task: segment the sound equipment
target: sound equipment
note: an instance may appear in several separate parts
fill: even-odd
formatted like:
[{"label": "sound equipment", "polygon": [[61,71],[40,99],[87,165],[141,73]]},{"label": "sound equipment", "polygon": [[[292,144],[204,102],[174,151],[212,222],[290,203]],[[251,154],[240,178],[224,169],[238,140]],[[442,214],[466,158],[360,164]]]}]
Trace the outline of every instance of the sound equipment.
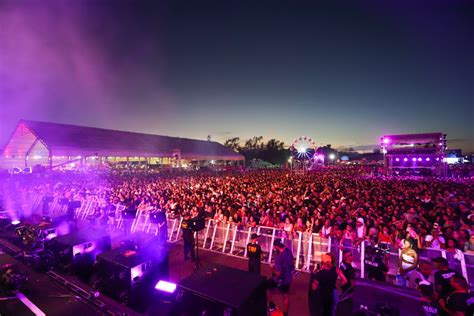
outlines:
[{"label": "sound equipment", "polygon": [[96,257],[97,254],[107,251],[111,249],[111,238],[105,232],[92,229],[85,229],[70,234],[56,237],[49,241],[45,246],[45,248],[53,253],[57,267],[65,271],[77,273],[80,277],[87,279],[91,275]]},{"label": "sound equipment", "polygon": [[133,308],[139,311],[144,311],[149,302],[151,301],[156,283],[161,279],[167,279],[169,274],[168,257],[168,249],[154,240],[143,247],[136,246],[134,250],[129,247],[115,249],[98,255],[95,267],[97,279],[93,286],[101,292],[116,300]]},{"label": "sound equipment", "polygon": [[386,283],[380,283],[375,281],[365,280],[356,280],[354,291],[351,295],[341,297],[337,305],[336,312],[336,316],[359,315],[376,315],[389,316],[412,315],[425,315],[422,304],[419,299],[419,295],[417,291],[409,288],[402,288]]},{"label": "sound equipment", "polygon": [[178,284],[177,305],[177,315],[204,315],[218,315],[241,316],[248,315],[263,316],[267,316],[266,303],[266,297],[265,278],[257,275],[233,268],[213,264],[197,270],[194,274],[183,280]]},{"label": "sound equipment", "polygon": [[197,232],[203,230],[205,227],[205,221],[204,217],[195,217],[197,218],[192,218],[188,220],[188,229],[190,229],[195,232]]}]

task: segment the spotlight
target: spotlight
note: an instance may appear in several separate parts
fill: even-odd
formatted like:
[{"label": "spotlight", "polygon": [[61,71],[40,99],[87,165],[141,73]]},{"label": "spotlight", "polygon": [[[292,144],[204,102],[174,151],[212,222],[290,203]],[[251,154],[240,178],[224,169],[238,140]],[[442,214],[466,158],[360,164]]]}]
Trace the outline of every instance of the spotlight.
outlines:
[{"label": "spotlight", "polygon": [[418,161],[422,161],[422,158],[420,157],[419,156]]},{"label": "spotlight", "polygon": [[388,144],[390,141],[390,139],[388,138],[383,138],[383,142],[384,144]]},{"label": "spotlight", "polygon": [[394,159],[398,162],[401,160],[398,158]]},{"label": "spotlight", "polygon": [[155,289],[169,293],[174,293],[176,289],[177,285],[176,284],[161,280],[156,284]]},{"label": "spotlight", "polygon": [[416,160],[416,158],[412,158],[412,161],[415,162]]},{"label": "spotlight", "polygon": [[426,161],[430,161],[430,158],[428,157],[427,156]]},{"label": "spotlight", "polygon": [[335,154],[330,154],[329,157],[332,161],[333,160],[336,158]]},{"label": "spotlight", "polygon": [[436,161],[439,161],[439,157],[438,158],[437,156]]},{"label": "spotlight", "polygon": [[14,220],[10,223],[13,225],[17,225],[20,224],[20,221],[18,220]]},{"label": "spotlight", "polygon": [[405,157],[403,160],[405,162],[409,161],[407,160],[409,159]]}]

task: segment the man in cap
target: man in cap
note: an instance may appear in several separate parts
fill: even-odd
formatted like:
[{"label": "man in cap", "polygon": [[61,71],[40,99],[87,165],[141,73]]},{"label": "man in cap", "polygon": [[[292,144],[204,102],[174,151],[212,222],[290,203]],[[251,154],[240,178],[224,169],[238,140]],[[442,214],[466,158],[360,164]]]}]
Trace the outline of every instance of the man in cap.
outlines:
[{"label": "man in cap", "polygon": [[274,241],[274,248],[277,253],[275,257],[275,263],[270,265],[272,269],[272,278],[268,280],[267,287],[268,288],[267,295],[267,299],[269,304],[273,303],[271,299],[271,290],[277,288],[283,294],[284,298],[284,306],[283,311],[285,316],[289,315],[288,314],[289,306],[289,291],[293,276],[294,265],[293,260],[293,255],[290,249],[287,248],[279,239]]},{"label": "man in cap", "polygon": [[248,264],[249,272],[254,273],[260,275],[261,267],[261,256],[262,252],[261,247],[258,243],[258,237],[259,237],[256,233],[252,233],[251,237],[251,241],[247,246],[247,255],[249,259]]},{"label": "man in cap", "polygon": [[437,292],[439,297],[445,299],[452,290],[450,279],[454,276],[461,276],[458,272],[454,270],[449,268],[448,260],[442,257],[432,258],[432,262],[434,263],[435,267],[438,271],[434,275],[435,285],[435,289]]},{"label": "man in cap", "polygon": [[195,248],[194,233],[191,229],[189,222],[191,218],[191,216],[189,212],[184,213],[184,218],[181,224],[184,248],[184,261],[190,260],[189,259],[189,254],[191,255],[191,259],[194,263],[195,259]]},{"label": "man in cap", "polygon": [[473,294],[469,293],[469,286],[465,278],[459,275],[454,275],[450,280],[451,288],[454,290],[447,296],[446,300],[440,299],[439,304],[443,311],[449,315],[473,315],[474,309],[474,298]]}]

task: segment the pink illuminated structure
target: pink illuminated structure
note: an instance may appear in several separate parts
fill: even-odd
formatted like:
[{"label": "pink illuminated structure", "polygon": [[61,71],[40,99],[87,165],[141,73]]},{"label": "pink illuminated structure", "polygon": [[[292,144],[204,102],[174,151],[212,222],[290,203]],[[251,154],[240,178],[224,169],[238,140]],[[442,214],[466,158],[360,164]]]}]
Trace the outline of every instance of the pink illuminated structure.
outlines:
[{"label": "pink illuminated structure", "polygon": [[424,174],[430,174],[438,176],[446,176],[447,172],[447,165],[445,161],[446,151],[446,134],[440,133],[407,134],[397,135],[383,135],[380,139],[380,144],[381,150],[384,154],[384,162],[385,170],[387,175],[394,175],[406,170],[418,171],[425,170]]}]

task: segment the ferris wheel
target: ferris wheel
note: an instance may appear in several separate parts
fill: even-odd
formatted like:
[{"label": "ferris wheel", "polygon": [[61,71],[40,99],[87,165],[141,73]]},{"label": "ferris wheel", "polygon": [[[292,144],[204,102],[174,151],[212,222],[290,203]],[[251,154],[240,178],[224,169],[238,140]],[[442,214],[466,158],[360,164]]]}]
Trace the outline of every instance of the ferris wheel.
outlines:
[{"label": "ferris wheel", "polygon": [[316,145],[314,141],[309,137],[305,136],[302,136],[295,139],[290,147],[290,151],[291,151],[293,159],[302,160],[308,160],[312,158],[316,150]]}]

